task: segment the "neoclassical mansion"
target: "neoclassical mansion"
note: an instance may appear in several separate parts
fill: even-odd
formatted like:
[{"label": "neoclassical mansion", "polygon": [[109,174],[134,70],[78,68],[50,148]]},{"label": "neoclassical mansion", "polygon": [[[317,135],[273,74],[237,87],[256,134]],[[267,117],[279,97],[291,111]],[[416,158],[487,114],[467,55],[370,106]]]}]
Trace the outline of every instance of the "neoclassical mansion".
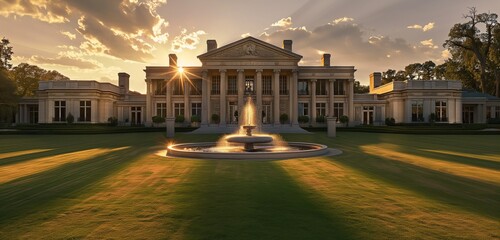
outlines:
[{"label": "neoclassical mansion", "polygon": [[500,99],[484,94],[462,90],[461,82],[452,80],[433,80],[429,81],[413,80],[394,82],[381,85],[382,77],[380,73],[371,73],[370,78],[370,94],[354,94],[355,66],[331,66],[330,54],[323,54],[321,66],[299,66],[302,55],[292,52],[292,40],[284,40],[281,48],[249,36],[219,48],[215,40],[207,40],[207,52],[198,56],[202,66],[178,66],[176,54],[169,54],[169,66],[147,66],[145,70],[146,95],[129,90],[130,79],[128,73],[118,73],[118,85],[93,81],[74,80],[66,81],[41,81],[35,97],[23,98],[16,116],[16,123],[23,124],[65,122],[70,112],[78,123],[106,123],[110,117],[115,117],[121,125],[143,124],[150,127],[154,116],[176,118],[178,125],[189,125],[192,120],[199,120],[201,127],[217,126],[222,127],[236,126],[239,116],[238,110],[242,109],[247,97],[252,97],[257,110],[257,117],[264,126],[299,126],[299,116],[307,116],[308,122],[301,125],[321,126],[321,119],[325,116],[347,116],[351,125],[367,124],[383,125],[385,118],[394,118],[396,122],[403,123],[427,122],[430,114],[434,113],[438,122],[451,123],[485,123],[488,118],[500,118]]}]

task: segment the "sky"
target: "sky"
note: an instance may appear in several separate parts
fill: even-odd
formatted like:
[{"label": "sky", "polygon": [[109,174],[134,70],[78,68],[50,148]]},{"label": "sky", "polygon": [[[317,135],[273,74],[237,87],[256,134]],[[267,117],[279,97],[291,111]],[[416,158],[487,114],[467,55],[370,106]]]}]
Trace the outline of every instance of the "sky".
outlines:
[{"label": "sky", "polygon": [[145,66],[168,66],[168,54],[175,53],[181,66],[201,66],[197,56],[206,52],[206,39],[216,39],[219,47],[248,36],[252,36],[281,47],[284,39],[293,40],[293,51],[303,56],[300,66],[320,65],[322,53],[331,53],[333,66],[356,66],[356,80],[367,86],[370,72],[381,72],[390,68],[398,70],[411,63],[433,60],[438,65],[450,56],[443,45],[453,24],[467,21],[462,17],[474,6],[478,12],[500,13],[500,0],[494,0],[272,0],[243,1],[239,0],[14,0],[0,0],[0,36],[9,39],[14,52],[13,65],[24,62],[60,72],[74,80],[95,80],[117,84],[117,72],[128,72],[131,76],[130,86],[132,90],[145,93]]}]

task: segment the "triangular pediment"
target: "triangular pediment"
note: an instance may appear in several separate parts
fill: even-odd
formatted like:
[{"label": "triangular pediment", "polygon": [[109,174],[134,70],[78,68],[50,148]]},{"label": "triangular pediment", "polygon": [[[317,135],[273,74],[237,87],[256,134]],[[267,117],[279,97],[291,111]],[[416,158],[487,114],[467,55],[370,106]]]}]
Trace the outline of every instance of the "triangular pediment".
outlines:
[{"label": "triangular pediment", "polygon": [[243,60],[247,59],[252,60],[256,59],[269,60],[294,60],[298,62],[303,57],[290,51],[278,47],[258,39],[251,37],[246,37],[246,38],[239,40],[203,54],[198,56],[201,61],[208,60],[221,60],[226,59]]}]

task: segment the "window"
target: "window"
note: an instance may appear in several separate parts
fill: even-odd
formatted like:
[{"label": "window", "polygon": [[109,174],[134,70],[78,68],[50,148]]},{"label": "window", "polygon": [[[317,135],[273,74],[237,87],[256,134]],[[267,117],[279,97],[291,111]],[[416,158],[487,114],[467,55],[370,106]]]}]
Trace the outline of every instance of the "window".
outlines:
[{"label": "window", "polygon": [[39,109],[38,105],[28,105],[29,119],[29,123],[31,124],[38,123],[38,113]]},{"label": "window", "polygon": [[334,103],[334,111],[333,116],[337,118],[337,123],[339,120],[340,116],[343,116],[344,114],[343,107],[344,109],[344,103]]},{"label": "window", "polygon": [[197,116],[201,117],[202,105],[202,103],[191,103],[191,116]]},{"label": "window", "polygon": [[268,75],[264,75],[263,77],[262,75],[263,85],[263,95],[272,95],[272,76]]},{"label": "window", "polygon": [[227,94],[230,95],[237,95],[237,77],[235,76],[228,76],[228,85]]},{"label": "window", "polygon": [[156,116],[166,117],[166,103],[157,103],[156,106]]},{"label": "window", "polygon": [[193,81],[192,79],[192,84],[190,90],[190,95],[202,95],[202,80],[200,79],[194,79]]},{"label": "window", "polygon": [[337,95],[345,95],[344,85],[344,81],[346,80],[338,79],[335,81],[334,88],[334,94]]},{"label": "window", "polygon": [[141,123],[141,118],[142,120],[141,114],[142,108],[140,107],[131,107],[131,124],[134,125],[140,125]]},{"label": "window", "polygon": [[326,116],[326,103],[322,102],[324,103],[316,103],[316,117],[325,116]]},{"label": "window", "polygon": [[166,95],[166,85],[164,80],[162,79],[158,79],[160,80],[153,80],[153,81],[155,84],[155,95]]},{"label": "window", "polygon": [[446,101],[436,101],[435,104],[435,115],[436,121],[440,122],[444,122],[448,121],[447,116],[447,108]]},{"label": "window", "polygon": [[85,122],[90,122],[91,120],[91,101],[80,101],[80,116],[78,121]]},{"label": "window", "polygon": [[412,103],[412,122],[422,122],[424,121],[423,112],[423,101],[421,100],[413,100]]},{"label": "window", "polygon": [[308,89],[308,84],[307,80],[299,80],[298,83],[298,95],[307,95],[309,94]]},{"label": "window", "polygon": [[181,83],[180,79],[174,79],[173,82],[172,87],[173,85],[173,95],[182,95],[184,94],[184,90],[182,82]]},{"label": "window", "polygon": [[496,106],[495,109],[496,109],[495,113],[495,117],[496,119],[500,119],[500,106]]},{"label": "window", "polygon": [[298,105],[298,110],[299,116],[308,116],[309,114],[309,103],[303,102],[299,102]]},{"label": "window", "polygon": [[62,122],[66,121],[66,101],[55,101],[54,104],[55,108],[54,109],[54,121],[58,122]]},{"label": "window", "polygon": [[174,115],[175,117],[180,116],[184,116],[184,103],[174,103]]},{"label": "window", "polygon": [[217,76],[212,76],[211,93],[213,95],[219,95],[220,93],[220,75],[215,75]]},{"label": "window", "polygon": [[327,95],[327,85],[328,87],[327,80],[325,79],[318,79],[316,85],[316,95]]},{"label": "window", "polygon": [[253,93],[254,91],[254,81],[253,76],[246,76],[245,81],[245,93]]},{"label": "window", "polygon": [[280,95],[288,95],[288,77],[285,75],[280,75],[279,78],[279,89]]}]

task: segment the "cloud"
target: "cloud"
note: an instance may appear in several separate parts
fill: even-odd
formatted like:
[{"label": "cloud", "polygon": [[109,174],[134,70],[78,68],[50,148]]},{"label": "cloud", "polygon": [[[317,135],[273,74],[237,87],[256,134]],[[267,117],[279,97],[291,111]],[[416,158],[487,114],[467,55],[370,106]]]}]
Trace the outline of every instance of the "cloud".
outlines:
[{"label": "cloud", "polygon": [[419,29],[423,31],[424,32],[428,31],[434,28],[435,24],[434,22],[431,22],[423,26],[422,25],[414,24],[416,25],[407,26],[408,29]]},{"label": "cloud", "polygon": [[332,24],[333,23],[334,24],[338,24],[344,22],[353,22],[354,20],[353,18],[343,17],[344,18],[340,18],[333,20]]},{"label": "cloud", "polygon": [[74,67],[81,69],[97,69],[102,67],[102,64],[99,63],[95,61],[93,61],[77,58],[61,55],[58,56],[54,58],[48,58],[35,55],[30,58],[30,61],[39,64],[45,64],[56,65]]},{"label": "cloud", "polygon": [[65,36],[66,36],[71,40],[77,39],[76,38],[76,34],[73,34],[67,31],[61,31],[60,33]]},{"label": "cloud", "polygon": [[292,18],[290,17],[286,17],[288,18],[283,18],[276,22],[270,25],[273,27],[280,27],[287,28],[292,25]]},{"label": "cloud", "polygon": [[433,39],[427,39],[429,40],[424,40],[420,42],[422,45],[427,47],[435,49],[439,47],[435,45],[434,46]]},{"label": "cloud", "polygon": [[171,50],[175,52],[182,52],[184,48],[185,49],[189,49],[191,50],[196,49],[196,47],[200,42],[200,36],[206,34],[204,31],[200,30],[193,32],[189,33],[188,34],[186,29],[182,29],[181,34],[175,37],[171,45]]},{"label": "cloud", "polygon": [[248,32],[240,35],[242,36],[240,37],[245,38],[250,36],[252,35]]}]

